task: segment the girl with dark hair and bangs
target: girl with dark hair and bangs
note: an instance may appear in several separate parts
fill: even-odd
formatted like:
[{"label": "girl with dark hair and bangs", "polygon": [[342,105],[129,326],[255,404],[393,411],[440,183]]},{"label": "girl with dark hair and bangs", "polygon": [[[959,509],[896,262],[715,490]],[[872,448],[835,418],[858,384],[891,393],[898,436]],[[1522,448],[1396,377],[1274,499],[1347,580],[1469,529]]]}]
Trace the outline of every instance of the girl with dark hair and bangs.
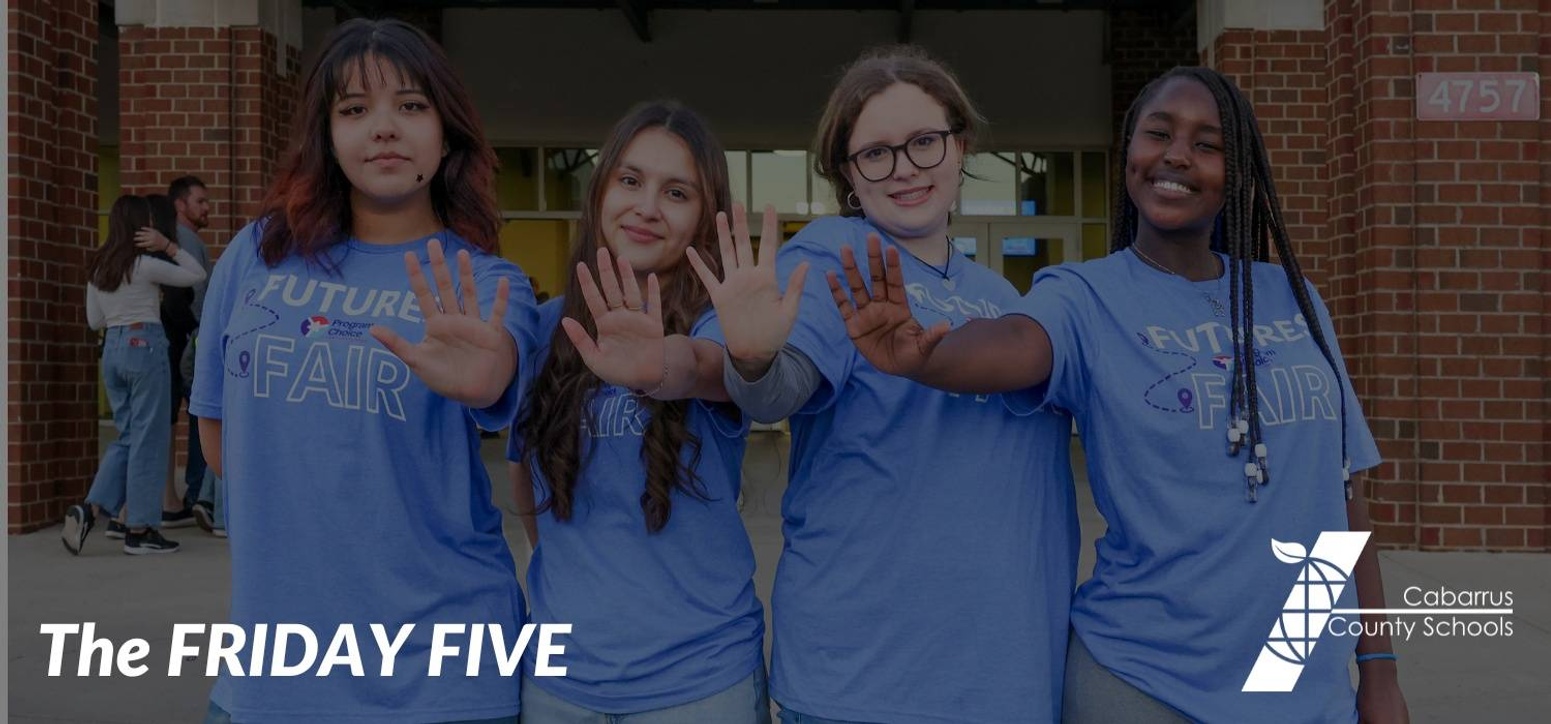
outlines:
[{"label": "girl with dark hair and bangs", "polygon": [[[723,349],[716,324],[728,326],[729,345],[779,349],[796,315],[796,298],[780,295],[772,263],[779,237],[773,210],[766,208],[762,255],[755,261],[742,207],[732,205],[724,150],[699,115],[672,101],[638,105],[614,126],[599,155],[570,257],[575,274],[563,295],[540,306],[534,387],[529,406],[517,421],[508,454],[518,506],[533,515],[524,522],[534,550],[527,576],[533,623],[574,623],[567,645],[567,676],[533,678],[531,651],[523,684],[523,721],[538,724],[591,721],[617,716],[641,724],[688,722],[750,723],[770,721],[763,651],[763,610],[754,590],[754,554],[737,507],[748,424],[722,386]],[[710,252],[720,246],[721,264]]]},{"label": "girl with dark hair and bangs", "polygon": [[118,436],[106,451],[84,503],[68,508],[61,539],[71,554],[78,556],[100,513],[111,519],[123,512],[128,528],[110,529],[110,537],[124,538],[123,552],[134,555],[177,552],[179,545],[160,534],[162,508],[158,501],[170,463],[171,433],[169,406],[172,382],[167,336],[161,323],[159,309],[161,286],[188,287],[207,278],[203,268],[194,257],[153,226],[153,207],[146,197],[125,194],[115,201],[110,211],[108,237],[87,262],[86,312],[90,328],[104,331],[101,359],[103,380]]},{"label": "girl with dark hair and bangs", "polygon": [[[1033,404],[1072,412],[1084,443],[1093,493],[1109,527],[1097,544],[1096,568],[1074,597],[1063,707],[1068,722],[1356,722],[1405,722],[1407,717],[1388,636],[1335,637],[1302,632],[1312,617],[1292,604],[1302,599],[1311,610],[1385,608],[1380,569],[1373,542],[1330,545],[1325,533],[1370,530],[1366,500],[1355,474],[1381,462],[1345,369],[1328,311],[1302,272],[1288,233],[1251,103],[1231,80],[1208,68],[1176,68],[1145,87],[1123,120],[1124,161],[1110,256],[1040,270],[1027,297],[1010,315],[949,330],[917,324],[906,307],[898,255],[870,243],[870,288],[853,262],[845,267],[850,293],[831,275],[830,288],[857,348],[877,368],[946,390],[971,393],[1023,391]],[[1362,613],[1365,631],[1381,631],[1382,614]],[[1348,674],[1354,652],[1361,680],[1354,693]]]},{"label": "girl with dark hair and bangs", "polygon": [[489,654],[466,676],[467,659],[444,662],[457,673],[430,677],[433,623],[484,622],[512,647],[525,620],[525,605],[480,454],[479,428],[503,428],[519,407],[519,360],[533,348],[534,303],[528,281],[517,267],[495,256],[499,219],[493,193],[495,155],[483,137],[469,95],[444,52],[421,31],[400,21],[354,19],[337,26],[306,78],[291,155],[254,221],[236,235],[215,268],[197,344],[197,371],[191,405],[211,468],[227,482],[232,570],[231,621],[262,643],[258,625],[281,622],[306,625],[335,656],[341,644],[331,633],[350,627],[358,638],[383,625],[392,660],[368,643],[359,645],[359,664],[329,663],[298,677],[221,671],[206,721],[515,722],[520,689]]}]

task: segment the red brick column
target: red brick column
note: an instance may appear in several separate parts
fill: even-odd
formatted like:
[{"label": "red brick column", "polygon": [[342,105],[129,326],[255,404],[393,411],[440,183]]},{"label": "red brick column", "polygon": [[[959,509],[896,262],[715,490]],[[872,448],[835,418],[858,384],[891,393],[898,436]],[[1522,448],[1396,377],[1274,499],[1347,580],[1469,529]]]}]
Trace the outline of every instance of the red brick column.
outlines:
[{"label": "red brick column", "polygon": [[295,47],[284,47],[283,72],[275,60],[279,42],[275,35],[260,27],[171,27],[127,26],[120,28],[121,185],[125,193],[163,193],[172,178],[194,173],[207,183],[212,201],[211,224],[201,235],[218,250],[252,218],[283,154],[298,93],[299,55]]},{"label": "red brick column", "polygon": [[96,398],[96,349],[85,323],[84,264],[96,241],[97,178],[96,83],[97,3],[86,0],[13,0],[8,7],[8,63],[9,183],[7,344],[8,348],[7,430],[8,532],[22,532],[59,522],[66,504],[83,499],[97,459]]},{"label": "red brick column", "polygon": [[[201,232],[214,260],[234,234],[253,218],[282,157],[298,95],[299,53],[295,47],[283,47],[283,71],[277,63],[277,51],[283,44],[268,30],[258,27],[191,27],[134,25],[120,28],[121,188],[126,193],[163,193],[172,179],[191,173],[207,183],[212,203],[210,226]],[[180,416],[174,435],[179,465],[185,464],[186,419]]]},{"label": "red brick column", "polygon": [[1376,535],[1384,546],[1455,549],[1540,550],[1547,549],[1547,312],[1548,229],[1551,225],[1551,123],[1416,121],[1415,74],[1438,71],[1547,71],[1551,66],[1551,1],[1389,0],[1358,4],[1326,0],[1324,31],[1229,29],[1213,40],[1207,57],[1249,91],[1258,111],[1299,255],[1330,303],[1349,368],[1386,462],[1367,477]]}]

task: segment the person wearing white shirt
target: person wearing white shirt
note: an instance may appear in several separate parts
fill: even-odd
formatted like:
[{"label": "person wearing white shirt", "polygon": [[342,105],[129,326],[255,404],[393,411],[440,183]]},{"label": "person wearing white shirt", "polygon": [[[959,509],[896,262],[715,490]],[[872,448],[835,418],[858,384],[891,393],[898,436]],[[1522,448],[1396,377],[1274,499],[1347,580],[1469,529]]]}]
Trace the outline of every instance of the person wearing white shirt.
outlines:
[{"label": "person wearing white shirt", "polygon": [[[151,205],[143,196],[125,195],[116,200],[110,213],[108,239],[93,255],[87,267],[86,312],[90,327],[104,332],[101,363],[103,378],[119,436],[104,455],[85,503],[67,509],[62,541],[71,553],[78,556],[98,514],[114,516],[126,505],[128,532],[124,541],[124,552],[133,555],[175,552],[179,545],[162,537],[160,495],[170,450],[170,376],[167,338],[159,320],[160,285],[188,287],[204,280],[208,274],[195,258],[151,227]],[[167,255],[173,263],[149,256],[157,251]]]}]

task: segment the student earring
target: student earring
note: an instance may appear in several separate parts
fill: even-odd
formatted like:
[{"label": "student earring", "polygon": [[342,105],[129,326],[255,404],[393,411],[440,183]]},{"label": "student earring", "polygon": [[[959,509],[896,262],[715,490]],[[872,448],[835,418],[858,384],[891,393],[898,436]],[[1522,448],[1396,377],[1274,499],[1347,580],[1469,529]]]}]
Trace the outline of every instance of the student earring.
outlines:
[{"label": "student earring", "polygon": [[862,207],[856,194],[852,191],[847,194],[846,198],[847,206],[853,210],[861,210]]}]

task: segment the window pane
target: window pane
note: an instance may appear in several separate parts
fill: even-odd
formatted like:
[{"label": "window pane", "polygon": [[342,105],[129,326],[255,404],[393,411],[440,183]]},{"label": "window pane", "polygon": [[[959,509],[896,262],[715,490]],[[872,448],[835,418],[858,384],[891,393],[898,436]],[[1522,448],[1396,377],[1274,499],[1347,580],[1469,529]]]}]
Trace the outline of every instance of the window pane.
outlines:
[{"label": "window pane", "polygon": [[1082,216],[1089,218],[1106,218],[1110,216],[1108,165],[1103,152],[1082,152]]},{"label": "window pane", "polygon": [[837,206],[834,189],[826,179],[812,172],[810,168],[812,190],[809,209],[810,214],[816,216],[841,213],[841,208]]},{"label": "window pane", "polygon": [[545,211],[580,211],[584,202],[586,186],[595,165],[597,154],[597,149],[563,148],[546,148],[545,153]]},{"label": "window pane", "polygon": [[1019,214],[1029,216],[1070,216],[1075,214],[1075,179],[1073,154],[1068,152],[1033,152],[1018,154],[1020,176],[1019,189]]},{"label": "window pane", "polygon": [[779,214],[809,214],[807,191],[806,152],[800,150],[752,151],[753,187],[753,203],[757,206],[754,210],[761,209],[768,204],[773,205]]},{"label": "window pane", "polygon": [[500,165],[496,179],[498,207],[503,211],[534,211],[539,209],[537,165],[537,148],[497,148],[496,152]]},{"label": "window pane", "polygon": [[1085,223],[1082,227],[1082,240],[1083,260],[1089,260],[1101,258],[1107,255],[1110,241],[1108,223]]},{"label": "window pane", "polygon": [[1014,156],[1010,154],[983,153],[967,156],[965,168],[973,176],[966,176],[960,194],[960,213],[967,216],[1009,216],[1017,214],[1016,193],[1016,172],[1012,164]]},{"label": "window pane", "polygon": [[748,177],[747,152],[741,151],[730,151],[726,153],[728,168],[728,174],[732,199],[736,202],[748,206]]}]

